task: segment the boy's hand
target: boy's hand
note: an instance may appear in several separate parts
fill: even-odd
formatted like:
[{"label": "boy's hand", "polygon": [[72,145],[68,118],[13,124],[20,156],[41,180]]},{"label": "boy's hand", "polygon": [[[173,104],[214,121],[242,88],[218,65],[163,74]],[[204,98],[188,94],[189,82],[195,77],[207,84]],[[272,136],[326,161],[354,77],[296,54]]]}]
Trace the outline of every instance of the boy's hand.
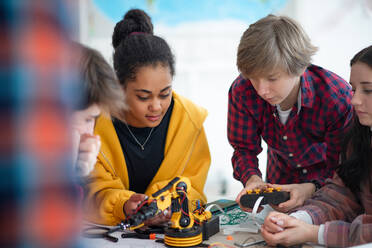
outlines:
[{"label": "boy's hand", "polygon": [[97,159],[101,144],[100,137],[96,135],[87,134],[83,134],[80,138],[79,148],[77,161],[76,164],[76,169],[78,173],[79,176],[84,177],[88,175],[93,169]]},{"label": "boy's hand", "polygon": [[278,211],[283,212],[287,212],[297,207],[302,206],[307,199],[310,198],[315,191],[315,187],[314,184],[310,183],[304,183],[302,184],[292,184],[282,185],[272,184],[268,184],[269,187],[278,188],[276,187],[281,187],[281,190],[284,191],[290,192],[290,198],[288,201],[281,203],[278,205],[271,205],[272,208]]},{"label": "boy's hand", "polygon": [[[242,210],[248,212],[252,212],[252,209],[248,208],[246,208],[240,205],[240,200],[241,196],[247,193],[247,190],[260,189],[266,189],[267,185],[267,183],[263,182],[261,178],[259,176],[255,175],[252,175],[247,182],[245,187],[238,195],[235,200],[239,205]],[[264,208],[260,207],[258,212],[262,210]]]}]

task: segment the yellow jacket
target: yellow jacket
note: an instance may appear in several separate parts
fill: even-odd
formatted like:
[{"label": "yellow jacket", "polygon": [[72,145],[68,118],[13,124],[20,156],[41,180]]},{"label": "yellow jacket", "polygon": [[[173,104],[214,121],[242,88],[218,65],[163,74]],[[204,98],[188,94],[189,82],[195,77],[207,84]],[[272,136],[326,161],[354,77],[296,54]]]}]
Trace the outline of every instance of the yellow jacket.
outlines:
[{"label": "yellow jacket", "polygon": [[[193,187],[188,190],[188,196],[190,200],[200,199],[202,203],[206,203],[206,198],[203,192],[204,187],[211,161],[209,149],[203,125],[203,123],[207,115],[207,110],[197,106],[189,100],[173,92],[174,105],[167,133],[164,154],[164,159],[157,173],[146,190],[145,195],[150,195],[166,185],[170,180],[177,176],[184,176],[189,178]],[[101,139],[101,149],[94,169],[91,173],[86,185],[86,198],[84,204],[84,209],[88,220],[99,224],[112,225],[116,225],[125,218],[123,210],[123,205],[135,192],[128,190],[129,186],[129,181],[126,163],[119,139],[111,120],[101,115],[96,122],[95,133],[99,135]]]}]

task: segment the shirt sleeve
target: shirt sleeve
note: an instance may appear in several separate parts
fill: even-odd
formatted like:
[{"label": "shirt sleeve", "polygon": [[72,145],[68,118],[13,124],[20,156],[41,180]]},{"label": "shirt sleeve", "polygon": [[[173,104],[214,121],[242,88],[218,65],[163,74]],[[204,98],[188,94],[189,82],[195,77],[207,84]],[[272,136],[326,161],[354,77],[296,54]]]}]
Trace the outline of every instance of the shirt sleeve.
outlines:
[{"label": "shirt sleeve", "polygon": [[351,223],[343,221],[333,221],[325,223],[324,234],[325,245],[331,247],[346,247],[368,243],[372,242],[372,215],[363,214],[355,218]]},{"label": "shirt sleeve", "polygon": [[258,167],[258,162],[257,155],[262,151],[261,142],[261,137],[259,131],[258,124],[249,111],[247,111],[246,102],[242,99],[241,99],[239,91],[232,86],[229,92],[228,117],[228,139],[234,150],[232,158],[233,174],[234,178],[242,182],[244,186],[249,178],[253,175],[257,175],[261,177],[262,175]]},{"label": "shirt sleeve", "polygon": [[290,214],[290,216],[291,216],[297,219],[304,221],[304,222],[309,224],[313,224],[313,222],[310,215],[305,211],[299,210],[301,211],[297,211]]},{"label": "shirt sleeve", "polygon": [[325,245],[333,247],[341,247],[355,245],[370,242],[372,242],[372,215],[363,214],[363,208],[355,195],[349,189],[345,187],[341,179],[336,174],[332,180],[328,180],[326,185],[320,190],[310,199],[306,201],[304,206],[299,209],[306,211],[311,217],[315,225],[325,224],[323,237]]},{"label": "shirt sleeve", "polygon": [[[305,223],[312,224],[313,224],[311,217],[306,211],[300,210],[301,211],[297,211],[290,214],[290,216],[305,222]],[[319,226],[318,235],[318,244],[324,245],[325,244],[324,237],[324,224],[322,224]]]},{"label": "shirt sleeve", "polygon": [[325,225],[323,224],[322,223],[319,227],[318,234],[318,244],[323,245],[325,245],[324,236]]},{"label": "shirt sleeve", "polygon": [[110,168],[106,167],[104,162],[102,163],[99,156],[94,169],[86,180],[85,189],[86,191],[84,203],[85,218],[90,221],[98,224],[109,225],[116,225],[126,218],[123,209],[124,204],[135,192],[129,190],[125,188],[120,178],[115,175]]}]

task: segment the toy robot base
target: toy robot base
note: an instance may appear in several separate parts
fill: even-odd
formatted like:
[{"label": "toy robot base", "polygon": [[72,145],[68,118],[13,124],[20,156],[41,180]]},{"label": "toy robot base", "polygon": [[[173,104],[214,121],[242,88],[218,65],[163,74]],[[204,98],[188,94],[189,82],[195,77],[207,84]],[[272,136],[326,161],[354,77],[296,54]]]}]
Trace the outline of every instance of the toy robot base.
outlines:
[{"label": "toy robot base", "polygon": [[172,247],[191,247],[196,246],[202,243],[203,240],[202,229],[200,226],[194,226],[194,227],[187,229],[181,229],[165,228],[164,233],[164,242],[167,246]]}]

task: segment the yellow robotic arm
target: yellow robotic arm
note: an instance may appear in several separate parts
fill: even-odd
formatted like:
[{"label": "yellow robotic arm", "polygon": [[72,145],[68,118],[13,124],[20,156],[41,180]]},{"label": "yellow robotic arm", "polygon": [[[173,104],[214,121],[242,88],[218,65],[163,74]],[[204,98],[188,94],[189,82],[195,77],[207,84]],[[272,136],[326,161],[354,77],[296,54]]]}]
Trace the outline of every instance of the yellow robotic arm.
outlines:
[{"label": "yellow robotic arm", "polygon": [[186,177],[177,177],[172,180],[163,188],[141,203],[133,215],[128,216],[122,223],[123,229],[128,229],[133,230],[142,227],[145,221],[152,218],[161,213],[165,210],[170,208],[171,212],[172,212],[170,224],[165,230],[164,241],[166,245],[177,247],[185,247],[199,245],[203,240],[203,231],[202,227],[204,223],[211,219],[212,215],[209,211],[204,211],[204,208],[194,209],[190,209],[191,205],[188,200],[187,195],[187,191],[191,186],[190,180]]},{"label": "yellow robotic arm", "polygon": [[191,185],[190,180],[185,177],[177,177],[172,180],[163,188],[156,192],[150,197],[141,203],[137,208],[134,214],[130,215],[124,220],[124,224],[127,229],[133,230],[142,227],[145,221],[152,218],[161,213],[165,210],[170,208],[172,212],[171,223],[172,228],[181,229],[192,227],[194,223],[193,217],[189,210],[189,205],[187,195],[187,190]]}]

